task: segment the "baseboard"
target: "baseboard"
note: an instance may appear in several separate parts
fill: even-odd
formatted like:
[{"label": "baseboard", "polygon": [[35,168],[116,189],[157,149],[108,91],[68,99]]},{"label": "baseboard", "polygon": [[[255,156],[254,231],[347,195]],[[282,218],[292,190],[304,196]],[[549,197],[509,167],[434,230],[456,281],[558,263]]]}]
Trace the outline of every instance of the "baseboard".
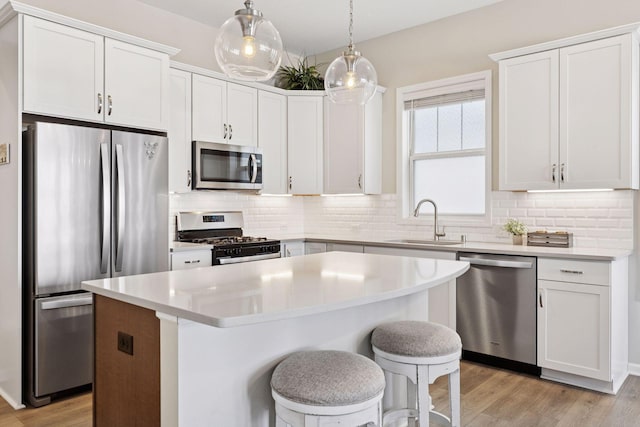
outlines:
[{"label": "baseboard", "polygon": [[12,408],[16,410],[26,408],[24,407],[26,406],[21,403],[15,402],[5,391],[5,390],[0,387],[0,397],[2,397]]},{"label": "baseboard", "polygon": [[640,376],[640,364],[628,363],[629,375]]}]

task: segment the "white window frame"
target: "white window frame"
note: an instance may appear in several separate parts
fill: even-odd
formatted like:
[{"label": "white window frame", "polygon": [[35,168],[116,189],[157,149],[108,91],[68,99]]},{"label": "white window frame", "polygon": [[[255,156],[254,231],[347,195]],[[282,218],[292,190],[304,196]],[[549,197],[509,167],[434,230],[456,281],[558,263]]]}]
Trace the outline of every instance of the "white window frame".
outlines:
[{"label": "white window frame", "polygon": [[[485,91],[485,119],[486,145],[484,150],[485,156],[485,215],[460,214],[462,215],[444,214],[439,215],[440,225],[471,226],[491,225],[492,175],[492,73],[490,69],[484,71],[398,88],[396,92],[397,165],[398,222],[409,224],[432,224],[432,215],[413,216],[414,206],[410,206],[413,191],[411,174],[413,170],[411,157],[410,124],[405,120],[404,109],[405,101],[475,89],[482,85]],[[471,149],[460,155],[472,155]],[[453,157],[450,152],[446,157]]]}]

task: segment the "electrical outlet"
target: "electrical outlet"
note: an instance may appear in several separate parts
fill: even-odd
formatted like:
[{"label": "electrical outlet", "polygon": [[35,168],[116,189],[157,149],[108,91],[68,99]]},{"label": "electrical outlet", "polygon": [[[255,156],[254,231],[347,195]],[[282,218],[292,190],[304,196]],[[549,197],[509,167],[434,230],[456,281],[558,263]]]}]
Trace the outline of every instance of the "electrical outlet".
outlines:
[{"label": "electrical outlet", "polygon": [[118,331],[118,350],[127,354],[133,355],[133,336],[120,331]]},{"label": "electrical outlet", "polygon": [[7,164],[8,164],[10,160],[9,155],[9,144],[0,144],[0,165]]}]

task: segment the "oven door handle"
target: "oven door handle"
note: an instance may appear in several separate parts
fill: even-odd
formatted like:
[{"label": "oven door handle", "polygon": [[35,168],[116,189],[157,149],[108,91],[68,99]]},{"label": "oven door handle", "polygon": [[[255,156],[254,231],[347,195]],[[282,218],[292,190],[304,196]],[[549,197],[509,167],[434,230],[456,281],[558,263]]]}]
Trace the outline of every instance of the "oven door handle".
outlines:
[{"label": "oven door handle", "polygon": [[472,265],[479,265],[496,267],[511,268],[515,268],[528,269],[533,267],[532,262],[513,261],[503,260],[498,260],[477,258],[461,257],[460,256],[459,261],[464,261],[468,262]]},{"label": "oven door handle", "polygon": [[245,262],[262,260],[280,258],[281,256],[280,252],[268,254],[241,257],[219,258],[220,265],[241,263]]}]

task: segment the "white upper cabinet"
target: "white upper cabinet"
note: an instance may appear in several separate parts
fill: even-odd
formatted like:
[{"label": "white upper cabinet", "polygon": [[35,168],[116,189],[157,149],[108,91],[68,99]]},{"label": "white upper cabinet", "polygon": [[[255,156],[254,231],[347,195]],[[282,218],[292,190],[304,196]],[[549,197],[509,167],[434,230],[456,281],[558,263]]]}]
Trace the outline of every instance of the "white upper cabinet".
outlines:
[{"label": "white upper cabinet", "polygon": [[257,146],[257,89],[231,83],[202,75],[193,74],[193,110],[192,135],[194,140],[201,141]]},{"label": "white upper cabinet", "polygon": [[168,137],[169,141],[169,192],[189,192],[191,188],[192,175],[191,166],[191,105],[192,101],[191,80],[191,73],[174,69],[170,69],[170,107]]},{"label": "white upper cabinet", "polygon": [[638,188],[637,170],[633,172],[638,163],[638,42],[634,40],[631,34],[620,36],[560,49],[560,185],[572,188]]},{"label": "white upper cabinet", "polygon": [[168,125],[169,62],[168,55],[148,49],[106,38],[105,43],[105,66],[106,122],[126,126],[159,129],[166,129]]},{"label": "white upper cabinet", "polygon": [[199,141],[218,142],[227,142],[226,140],[228,131],[226,123],[226,82],[197,74],[193,74],[192,79],[192,134],[193,140]]},{"label": "white upper cabinet", "polygon": [[76,119],[105,122],[126,126],[163,130],[168,128],[168,75],[169,67],[167,54],[110,39],[88,32],[29,16],[24,16],[23,51],[23,109],[27,112]]},{"label": "white upper cabinet", "polygon": [[346,104],[335,104],[325,97],[324,114],[324,194],[381,194],[382,109],[382,93],[378,92],[365,106]]},{"label": "white upper cabinet", "polygon": [[98,35],[24,15],[23,50],[23,109],[27,112],[96,121],[103,119],[104,101],[103,83],[104,79],[104,38]]},{"label": "white upper cabinet", "polygon": [[260,90],[258,94],[258,146],[263,150],[263,188],[262,192],[266,194],[287,194],[287,97],[283,95]]},{"label": "white upper cabinet", "polygon": [[558,59],[558,51],[554,50],[505,60],[499,63],[500,150],[500,190],[514,190],[553,189],[557,188],[558,129],[558,96],[559,92]]},{"label": "white upper cabinet", "polygon": [[227,83],[227,108],[228,142],[232,144],[248,146],[257,146],[258,142],[257,132],[258,124],[257,114],[258,108],[258,93],[257,89],[232,83]]},{"label": "white upper cabinet", "polygon": [[288,96],[288,186],[290,194],[307,195],[322,193],[323,173],[323,96],[315,95],[303,96]]},{"label": "white upper cabinet", "polygon": [[590,189],[595,188],[638,189],[638,41],[632,33],[620,35],[512,58],[500,60],[500,190]]}]

